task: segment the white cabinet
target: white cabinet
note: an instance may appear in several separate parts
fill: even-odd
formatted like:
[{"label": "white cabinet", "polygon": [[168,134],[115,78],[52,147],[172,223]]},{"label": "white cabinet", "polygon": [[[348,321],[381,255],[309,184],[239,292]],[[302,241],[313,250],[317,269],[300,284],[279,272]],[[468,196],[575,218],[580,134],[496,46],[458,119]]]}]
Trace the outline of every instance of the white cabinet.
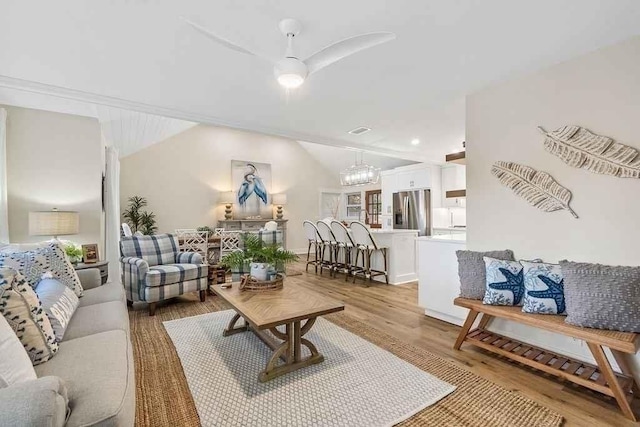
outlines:
[{"label": "white cabinet", "polygon": [[[397,178],[395,174],[386,172],[381,175],[382,207],[382,212],[383,216],[391,216],[392,214],[393,193],[397,191]],[[387,222],[383,222],[383,228],[386,223]]]},{"label": "white cabinet", "polygon": [[422,237],[417,239],[419,280],[419,306],[424,307],[426,315],[451,323],[459,325],[463,323],[468,311],[453,304],[453,300],[459,296],[460,288],[456,251],[466,249],[465,241],[445,240],[435,240]]},{"label": "white cabinet", "polygon": [[429,188],[431,187],[431,168],[425,166],[425,168],[400,172],[396,173],[396,177],[397,181],[396,185],[398,191]]},{"label": "white cabinet", "polygon": [[465,198],[446,198],[446,192],[449,191],[466,189],[466,167],[461,165],[447,165],[441,169],[443,206],[446,207],[466,207],[466,202]]}]

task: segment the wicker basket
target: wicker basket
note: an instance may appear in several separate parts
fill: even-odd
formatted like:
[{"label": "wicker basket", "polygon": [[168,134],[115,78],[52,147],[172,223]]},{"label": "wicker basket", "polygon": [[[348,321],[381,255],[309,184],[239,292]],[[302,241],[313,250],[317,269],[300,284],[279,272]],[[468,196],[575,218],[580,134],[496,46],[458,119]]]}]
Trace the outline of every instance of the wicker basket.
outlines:
[{"label": "wicker basket", "polygon": [[278,273],[275,279],[271,281],[260,281],[249,275],[244,275],[241,277],[240,288],[241,291],[265,291],[281,289],[283,288],[284,274]]}]

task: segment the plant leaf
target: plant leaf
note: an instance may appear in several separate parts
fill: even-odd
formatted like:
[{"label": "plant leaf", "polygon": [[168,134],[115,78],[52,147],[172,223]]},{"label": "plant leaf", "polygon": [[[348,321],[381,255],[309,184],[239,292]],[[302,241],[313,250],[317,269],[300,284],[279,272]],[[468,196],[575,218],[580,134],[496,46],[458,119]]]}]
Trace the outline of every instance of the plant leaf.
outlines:
[{"label": "plant leaf", "polygon": [[545,149],[561,159],[570,166],[585,169],[595,173],[624,178],[640,178],[640,152],[635,148],[615,142],[609,137],[595,134],[582,127],[576,126],[565,126],[551,132],[546,132],[540,125],[539,130],[546,135],[544,143]]},{"label": "plant leaf", "polygon": [[562,186],[552,177],[548,173],[536,170],[530,167],[516,163],[510,162],[498,161],[493,166],[491,171],[493,175],[497,177],[503,185],[509,188],[517,195],[523,198],[532,205],[546,212],[551,212],[559,210],[568,210],[576,219],[579,216],[571,209],[569,205],[572,195],[568,189]]}]

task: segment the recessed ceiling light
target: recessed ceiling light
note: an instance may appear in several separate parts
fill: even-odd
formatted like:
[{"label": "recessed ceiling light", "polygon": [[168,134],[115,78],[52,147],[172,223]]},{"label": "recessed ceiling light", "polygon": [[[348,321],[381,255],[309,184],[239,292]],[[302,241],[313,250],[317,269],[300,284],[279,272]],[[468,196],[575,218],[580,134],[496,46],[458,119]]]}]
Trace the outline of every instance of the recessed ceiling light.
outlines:
[{"label": "recessed ceiling light", "polygon": [[419,145],[420,144],[420,140],[417,138],[415,138],[411,140],[411,144],[415,146]]},{"label": "recessed ceiling light", "polygon": [[372,129],[362,126],[357,128],[356,128],[349,131],[348,133],[351,134],[356,135],[360,135],[370,131]]}]

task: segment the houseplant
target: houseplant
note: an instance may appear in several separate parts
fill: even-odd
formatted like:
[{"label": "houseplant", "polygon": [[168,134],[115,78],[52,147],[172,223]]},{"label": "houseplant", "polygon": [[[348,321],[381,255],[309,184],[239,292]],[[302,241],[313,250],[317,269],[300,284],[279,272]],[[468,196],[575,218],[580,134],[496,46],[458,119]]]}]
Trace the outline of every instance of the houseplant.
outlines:
[{"label": "houseplant", "polygon": [[68,258],[73,264],[77,264],[77,263],[82,261],[83,253],[82,249],[79,245],[69,242],[64,244],[64,249],[65,253]]},{"label": "houseplant", "polygon": [[128,205],[122,214],[123,218],[130,227],[133,233],[139,231],[143,234],[148,235],[154,234],[157,230],[155,215],[153,212],[144,211],[142,210],[147,204],[146,198],[139,196],[133,196],[128,199]]},{"label": "houseplant", "polygon": [[295,261],[298,256],[294,253],[283,249],[276,244],[265,244],[259,236],[252,234],[244,234],[242,237],[243,249],[225,255],[221,260],[222,264],[236,271],[245,271],[245,266],[249,266],[251,276],[258,280],[265,281],[268,277],[269,270],[283,269],[285,264]]}]

